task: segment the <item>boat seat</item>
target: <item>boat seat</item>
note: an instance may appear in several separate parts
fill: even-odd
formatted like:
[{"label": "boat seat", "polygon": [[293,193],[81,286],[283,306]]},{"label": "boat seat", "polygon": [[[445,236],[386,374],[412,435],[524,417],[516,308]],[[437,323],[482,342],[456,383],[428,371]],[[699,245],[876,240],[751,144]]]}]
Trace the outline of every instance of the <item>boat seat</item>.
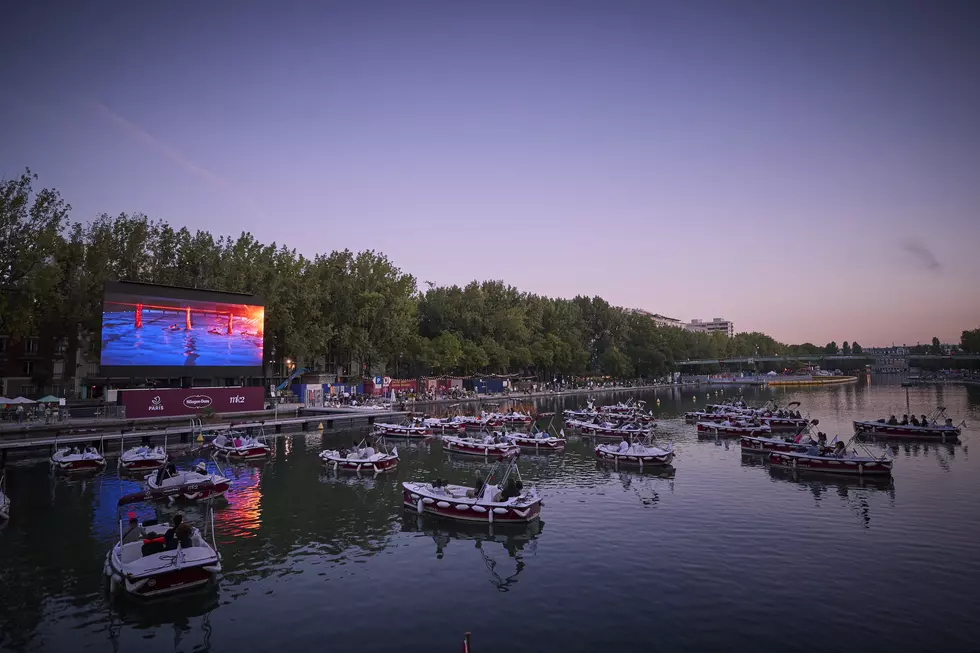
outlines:
[{"label": "boat seat", "polygon": [[123,564],[128,564],[142,557],[142,549],[143,543],[141,539],[139,541],[127,543],[122,546],[120,550],[120,559]]}]

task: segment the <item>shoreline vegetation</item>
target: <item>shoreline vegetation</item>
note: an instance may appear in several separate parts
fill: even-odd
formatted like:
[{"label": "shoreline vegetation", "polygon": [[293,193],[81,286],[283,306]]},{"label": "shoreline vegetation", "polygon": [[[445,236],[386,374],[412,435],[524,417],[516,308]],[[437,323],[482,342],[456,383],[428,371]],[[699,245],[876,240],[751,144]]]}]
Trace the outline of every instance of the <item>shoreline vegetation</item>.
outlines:
[{"label": "shoreline vegetation", "polygon": [[[95,361],[100,343],[103,291],[106,281],[123,280],[259,295],[265,302],[264,358],[272,367],[272,377],[285,377],[290,368],[310,368],[353,378],[382,372],[397,378],[510,374],[550,381],[558,377],[590,377],[662,379],[675,369],[675,361],[759,356],[861,353],[858,343],[785,345],[762,333],[708,334],[658,326],[649,318],[612,305],[600,297],[551,298],[523,292],[500,281],[471,282],[464,287],[425,283],[423,288],[382,253],[339,251],[307,257],[281,243],[262,244],[247,232],[235,238],[170,225],[141,214],[100,215],[86,223],[71,220],[71,207],[52,189],[33,190],[37,177],[28,170],[18,178],[0,181],[0,212],[7,239],[0,251],[3,291],[0,306],[0,331],[15,342],[26,337],[38,337],[40,363],[33,370],[34,381],[43,388],[53,377],[53,349],[57,348],[71,361],[80,347]],[[717,372],[717,366],[705,366],[696,372]]]}]

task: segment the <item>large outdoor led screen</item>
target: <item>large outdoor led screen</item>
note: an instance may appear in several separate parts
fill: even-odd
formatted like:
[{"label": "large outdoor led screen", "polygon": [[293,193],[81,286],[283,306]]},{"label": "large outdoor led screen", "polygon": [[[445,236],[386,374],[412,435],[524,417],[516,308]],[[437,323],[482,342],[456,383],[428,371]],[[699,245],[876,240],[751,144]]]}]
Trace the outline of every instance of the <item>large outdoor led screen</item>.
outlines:
[{"label": "large outdoor led screen", "polygon": [[180,376],[259,374],[263,363],[264,306],[256,296],[123,282],[107,283],[104,295],[100,362],[103,376],[159,373]]}]

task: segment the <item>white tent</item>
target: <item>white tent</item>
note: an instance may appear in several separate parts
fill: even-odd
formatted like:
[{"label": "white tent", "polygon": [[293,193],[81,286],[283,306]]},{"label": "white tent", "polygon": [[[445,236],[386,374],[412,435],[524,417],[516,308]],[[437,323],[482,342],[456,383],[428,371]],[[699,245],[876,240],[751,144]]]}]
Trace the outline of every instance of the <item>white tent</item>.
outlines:
[{"label": "white tent", "polygon": [[0,405],[10,404],[12,400],[6,397],[0,396]]},{"label": "white tent", "polygon": [[36,402],[32,400],[26,398],[22,396],[19,396],[9,401],[10,404],[35,404]]}]

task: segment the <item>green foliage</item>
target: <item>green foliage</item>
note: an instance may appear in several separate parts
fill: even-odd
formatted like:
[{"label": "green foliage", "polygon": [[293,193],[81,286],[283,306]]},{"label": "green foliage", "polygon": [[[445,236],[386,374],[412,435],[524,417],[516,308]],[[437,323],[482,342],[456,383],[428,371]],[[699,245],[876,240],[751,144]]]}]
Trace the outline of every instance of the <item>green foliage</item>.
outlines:
[{"label": "green foliage", "polygon": [[851,350],[853,355],[857,356],[863,354],[863,349],[859,343],[855,342],[851,346]]},{"label": "green foliage", "polygon": [[942,352],[941,343],[938,337],[933,337],[932,340],[930,350],[930,354],[935,355],[940,355]]},{"label": "green foliage", "polygon": [[851,347],[848,341],[844,341],[841,347],[841,354],[845,356],[850,356],[852,352]]},{"label": "green foliage", "polygon": [[839,353],[838,347],[835,341],[831,341],[831,342],[827,344],[824,348],[824,353],[828,355],[835,355]]},{"label": "green foliage", "polygon": [[964,353],[980,353],[980,327],[972,330],[964,330],[961,335],[960,348]]},{"label": "green foliage", "polygon": [[[785,345],[762,333],[710,334],[659,326],[646,316],[613,306],[600,297],[550,298],[519,291],[501,281],[472,282],[464,286],[430,287],[419,293],[415,280],[378,252],[337,251],[308,258],[283,245],[259,243],[249,232],[231,237],[174,227],[141,214],[101,215],[85,225],[68,221],[70,208],[54,190],[33,191],[34,176],[29,171],[17,179],[0,182],[0,330],[9,336],[40,335],[43,341],[67,340],[69,361],[82,341],[98,349],[103,286],[109,280],[127,280],[256,294],[266,300],[265,359],[276,362],[278,375],[287,357],[299,366],[357,375],[363,366],[372,373],[379,368],[402,375],[516,373],[549,379],[557,375],[599,375],[654,378],[669,374],[677,360],[837,354],[837,345]],[[962,342],[965,351],[980,351],[980,331],[964,331]],[[849,351],[862,353],[856,342]]]}]

